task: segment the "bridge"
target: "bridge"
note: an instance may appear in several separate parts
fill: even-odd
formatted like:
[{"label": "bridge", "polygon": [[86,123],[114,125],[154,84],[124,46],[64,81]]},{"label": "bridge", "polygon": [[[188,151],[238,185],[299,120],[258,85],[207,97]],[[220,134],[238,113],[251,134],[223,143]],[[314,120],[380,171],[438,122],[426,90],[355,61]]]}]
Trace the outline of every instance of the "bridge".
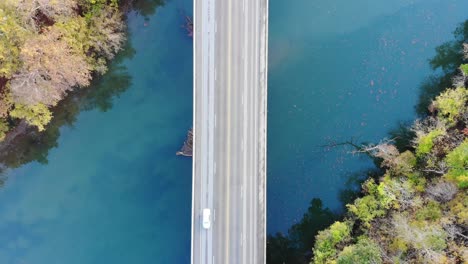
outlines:
[{"label": "bridge", "polygon": [[[266,262],[266,145],[267,93],[268,5],[268,0],[194,0],[194,107],[192,219],[191,264],[210,264],[215,263],[230,264],[262,264]],[[202,226],[202,213],[204,208],[211,209],[211,227],[207,229]]]}]

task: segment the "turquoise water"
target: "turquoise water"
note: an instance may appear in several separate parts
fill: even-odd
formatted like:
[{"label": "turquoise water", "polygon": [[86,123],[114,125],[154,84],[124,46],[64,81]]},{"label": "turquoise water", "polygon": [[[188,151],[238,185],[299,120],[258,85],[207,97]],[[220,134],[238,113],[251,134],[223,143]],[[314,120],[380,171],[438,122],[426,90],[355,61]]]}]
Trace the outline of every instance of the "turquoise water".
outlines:
[{"label": "turquoise water", "polygon": [[[85,111],[78,115],[72,127],[66,126],[61,128],[56,148],[49,151],[47,164],[31,163],[5,173],[8,178],[0,192],[0,263],[64,264],[105,263],[189,263],[190,251],[191,193],[191,160],[175,156],[183,141],[192,119],[192,43],[181,27],[184,21],[182,12],[191,13],[191,1],[174,0],[159,8],[146,21],[143,16],[132,13],[129,17],[129,30],[131,34],[131,44],[135,51],[133,58],[126,58],[120,65],[120,77],[129,75],[129,85],[122,94],[110,101],[114,107],[102,103],[98,106],[108,111],[102,112],[97,109]],[[101,89],[102,94],[94,94],[95,98],[106,95]],[[122,79],[120,84],[107,80],[112,85],[122,85]]]},{"label": "turquoise water", "polygon": [[399,121],[409,121],[415,118],[415,105],[418,99],[421,83],[432,72],[429,66],[428,59],[435,55],[434,47],[453,38],[451,33],[457,25],[468,18],[468,0],[408,0],[380,1],[357,0],[313,1],[309,0],[287,1],[271,1],[270,2],[269,60],[268,171],[268,232],[284,231],[301,218],[313,197],[321,198],[325,207],[338,211],[343,207],[339,196],[347,186],[348,179],[364,174],[359,172],[374,167],[370,160],[349,154],[350,148],[326,148],[320,146],[329,144],[334,141],[377,142],[388,135],[389,131],[397,127]]},{"label": "turquoise water", "polygon": [[[86,263],[189,263],[190,250],[191,160],[174,155],[181,145],[192,118],[192,44],[182,28],[184,13],[191,14],[192,3],[188,0],[172,0],[161,6],[161,1],[139,0],[139,11],[129,14],[130,45],[128,49],[112,66],[109,74],[94,83],[93,87],[66,100],[60,107],[47,133],[19,140],[11,152],[0,154],[0,160],[15,169],[7,169],[2,175],[5,182],[0,192],[0,263],[67,264]],[[338,211],[341,207],[340,194],[358,171],[374,166],[368,159],[350,156],[345,149],[319,147],[333,141],[344,141],[354,137],[357,141],[378,141],[401,120],[411,120],[415,117],[414,106],[418,101],[419,86],[431,72],[427,60],[434,55],[434,47],[450,39],[455,26],[467,18],[468,2],[463,0],[325,1],[306,0],[286,1],[270,0],[270,51],[268,153],[268,232],[283,231],[300,218],[313,197],[321,198],[326,206]]]}]

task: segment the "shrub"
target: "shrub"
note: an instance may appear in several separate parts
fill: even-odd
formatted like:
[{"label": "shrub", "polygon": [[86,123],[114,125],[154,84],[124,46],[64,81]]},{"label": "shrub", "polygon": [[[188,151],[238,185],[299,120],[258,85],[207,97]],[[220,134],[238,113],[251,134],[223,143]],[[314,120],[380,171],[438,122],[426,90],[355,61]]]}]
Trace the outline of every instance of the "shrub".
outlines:
[{"label": "shrub", "polygon": [[338,257],[337,262],[339,264],[353,264],[357,263],[364,264],[375,264],[382,263],[382,259],[380,249],[378,245],[374,242],[368,238],[360,238],[358,242],[354,245],[349,246],[345,247]]},{"label": "shrub", "polygon": [[385,215],[385,211],[380,205],[378,201],[375,196],[371,195],[366,195],[365,197],[359,198],[352,204],[347,205],[348,210],[354,214],[357,218],[364,222],[365,226],[370,226],[370,223],[374,218]]},{"label": "shrub", "polygon": [[427,225],[420,225],[420,222],[417,223],[413,222],[410,223],[409,219],[403,215],[394,215],[393,222],[397,238],[401,239],[414,248],[425,252],[432,251],[440,251],[446,248],[446,244],[445,240],[447,236],[446,232],[437,224]]},{"label": "shrub", "polygon": [[468,139],[465,139],[461,144],[446,156],[445,160],[449,166],[449,170],[446,175],[447,178],[457,183],[460,188],[464,188],[468,187]]},{"label": "shrub", "polygon": [[427,205],[419,210],[416,214],[416,219],[420,221],[427,220],[429,220],[434,221],[439,219],[442,215],[442,211],[441,211],[439,203],[438,203],[434,201],[429,201]]},{"label": "shrub", "polygon": [[45,125],[49,123],[52,118],[52,114],[46,105],[41,104],[31,105],[16,104],[14,109],[10,112],[10,116],[15,118],[19,118],[23,119],[29,124],[37,127],[39,131],[43,131],[45,129]]},{"label": "shrub", "polygon": [[416,154],[419,158],[420,157],[429,153],[432,149],[434,145],[434,140],[438,137],[444,135],[446,132],[442,129],[434,129],[425,135],[421,136],[418,140],[418,144],[416,150]]},{"label": "shrub", "polygon": [[462,64],[460,67],[460,69],[465,76],[468,75],[468,64]]},{"label": "shrub", "polygon": [[0,119],[0,141],[3,141],[5,137],[7,132],[8,132],[9,128],[8,122],[4,119]]},{"label": "shrub", "polygon": [[464,225],[468,225],[468,196],[462,193],[461,193],[454,198],[449,204],[449,207],[452,214],[456,216],[458,220],[457,222]]},{"label": "shrub", "polygon": [[436,98],[434,102],[434,106],[439,110],[438,114],[439,118],[445,120],[450,124],[454,124],[457,119],[462,113],[465,109],[465,106],[468,99],[468,90],[463,87],[459,87],[455,89],[449,89],[438,96]]},{"label": "shrub", "polygon": [[390,171],[392,175],[407,175],[411,173],[416,165],[416,158],[412,152],[410,151],[406,151],[402,153],[394,160],[392,167],[390,167]]},{"label": "shrub", "polygon": [[334,258],[336,256],[337,252],[336,246],[341,243],[348,240],[350,237],[351,231],[351,227],[350,223],[346,222],[340,222],[338,221],[333,224],[327,229],[318,233],[314,249],[314,263],[320,264],[323,263],[329,263],[330,258]]},{"label": "shrub", "polygon": [[427,189],[426,192],[434,199],[440,202],[447,202],[453,199],[457,193],[458,191],[457,187],[452,183],[444,181],[442,181],[435,184],[430,185]]}]

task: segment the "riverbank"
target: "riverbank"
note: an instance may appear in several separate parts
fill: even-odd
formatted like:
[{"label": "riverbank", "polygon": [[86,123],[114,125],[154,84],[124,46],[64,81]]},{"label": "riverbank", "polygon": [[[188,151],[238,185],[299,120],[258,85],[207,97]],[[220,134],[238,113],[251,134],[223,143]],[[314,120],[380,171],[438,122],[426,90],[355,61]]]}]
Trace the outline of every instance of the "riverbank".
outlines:
[{"label": "riverbank", "polygon": [[[420,98],[416,105],[421,116],[429,116],[413,125],[404,126],[397,132],[390,135],[391,140],[384,140],[375,145],[362,145],[353,140],[334,144],[334,148],[349,145],[351,149],[348,155],[361,153],[370,156],[381,169],[366,176],[371,179],[363,184],[362,194],[355,190],[353,196],[358,200],[350,199],[347,206],[347,211],[344,215],[334,214],[318,200],[313,200],[308,211],[300,221],[291,227],[286,235],[280,233],[269,237],[269,256],[272,263],[309,263],[311,259],[315,263],[398,263],[403,262],[418,263],[422,262],[435,263],[463,263],[466,251],[464,235],[467,231],[466,214],[460,212],[467,211],[466,196],[466,180],[468,156],[467,142],[468,104],[468,91],[462,87],[468,85],[464,70],[468,57],[465,43],[468,42],[468,20],[455,29],[455,38],[436,48],[437,54],[429,61],[434,70],[441,69],[444,71],[423,84]],[[317,232],[324,227],[332,223],[338,219],[343,219],[324,231]],[[431,229],[425,229],[420,226],[431,226]],[[446,91],[447,87],[460,87],[450,89]],[[418,236],[421,240],[411,239]],[[314,252],[310,251],[314,244]]]}]

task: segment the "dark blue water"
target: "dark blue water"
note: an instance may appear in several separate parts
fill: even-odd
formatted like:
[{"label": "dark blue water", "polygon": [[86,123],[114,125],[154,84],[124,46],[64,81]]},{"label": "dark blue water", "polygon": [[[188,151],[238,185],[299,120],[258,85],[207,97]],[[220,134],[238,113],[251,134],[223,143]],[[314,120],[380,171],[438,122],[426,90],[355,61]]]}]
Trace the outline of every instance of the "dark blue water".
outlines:
[{"label": "dark blue water", "polygon": [[468,0],[400,0],[388,1],[348,0],[318,1],[313,0],[281,1],[271,0],[270,5],[270,43],[268,142],[268,232],[284,231],[301,218],[313,196],[320,198],[325,206],[337,211],[341,209],[340,192],[348,187],[347,180],[364,175],[363,171],[374,166],[370,160],[350,155],[350,148],[321,148],[333,141],[377,142],[388,135],[389,131],[396,127],[399,121],[409,121],[415,118],[414,107],[418,99],[420,85],[431,72],[428,61],[435,53],[434,47],[452,39],[452,32],[458,24],[468,18]]},{"label": "dark blue water", "polygon": [[[139,0],[139,11],[129,14],[130,47],[113,64],[109,73],[88,90],[69,99],[62,104],[46,134],[21,140],[10,153],[0,153],[0,159],[10,167],[19,167],[3,172],[4,185],[0,191],[0,263],[64,264],[103,263],[188,263],[190,252],[191,160],[175,156],[192,121],[192,42],[181,27],[184,21],[183,14],[191,14],[192,4],[190,0],[172,0],[161,6],[159,1]],[[392,1],[344,0],[327,1],[305,0],[288,1],[270,0],[270,49],[268,153],[268,232],[284,230],[299,219],[313,197],[320,197],[326,206],[337,210],[341,207],[340,190],[347,188],[347,181],[363,169],[373,167],[370,161],[347,154],[347,149],[318,147],[333,141],[342,141],[354,138],[358,141],[375,141],[383,137],[401,120],[413,120],[420,84],[431,71],[426,60],[434,55],[434,47],[451,38],[451,31],[467,17],[468,0],[396,0]]]}]

